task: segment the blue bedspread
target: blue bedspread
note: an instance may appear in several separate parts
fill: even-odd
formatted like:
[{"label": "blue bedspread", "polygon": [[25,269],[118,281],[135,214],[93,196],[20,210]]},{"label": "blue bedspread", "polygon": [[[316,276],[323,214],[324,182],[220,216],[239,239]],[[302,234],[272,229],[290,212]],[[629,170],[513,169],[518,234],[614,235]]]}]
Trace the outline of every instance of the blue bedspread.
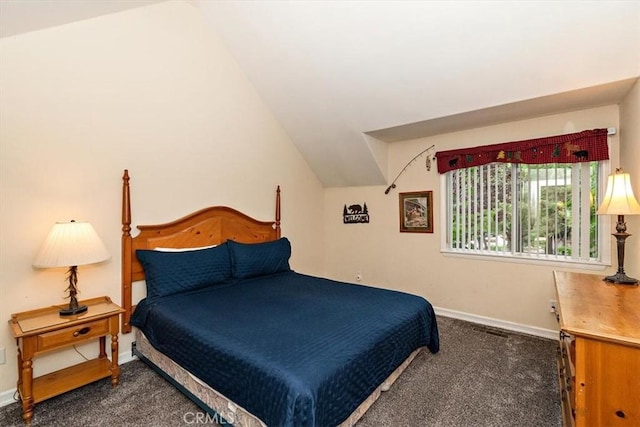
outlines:
[{"label": "blue bedspread", "polygon": [[343,422],[417,347],[426,346],[434,353],[439,349],[438,329],[432,306],[424,298],[399,292],[338,282],[291,272],[287,272],[160,298],[152,305],[141,300],[132,318],[132,324],[140,328],[157,349],[217,390],[271,426],[333,426]]}]

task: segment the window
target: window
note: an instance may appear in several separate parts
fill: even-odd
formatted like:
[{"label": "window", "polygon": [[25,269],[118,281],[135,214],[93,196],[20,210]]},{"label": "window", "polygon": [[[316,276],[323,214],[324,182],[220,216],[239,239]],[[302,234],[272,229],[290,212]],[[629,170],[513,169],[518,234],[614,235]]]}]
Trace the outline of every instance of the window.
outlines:
[{"label": "window", "polygon": [[446,222],[446,232],[443,239],[443,251],[458,254],[538,260],[602,265],[601,260],[609,255],[608,223],[596,214],[600,188],[604,188],[608,164],[607,129],[595,129],[572,134],[446,151],[436,153],[439,173],[443,174],[446,193],[443,205],[443,217]]},{"label": "window", "polygon": [[592,261],[600,259],[597,210],[598,191],[601,173],[598,161],[568,164],[525,164],[495,163],[451,171],[446,174],[447,198],[447,248],[456,251],[489,255],[512,255],[557,260],[573,260]]}]

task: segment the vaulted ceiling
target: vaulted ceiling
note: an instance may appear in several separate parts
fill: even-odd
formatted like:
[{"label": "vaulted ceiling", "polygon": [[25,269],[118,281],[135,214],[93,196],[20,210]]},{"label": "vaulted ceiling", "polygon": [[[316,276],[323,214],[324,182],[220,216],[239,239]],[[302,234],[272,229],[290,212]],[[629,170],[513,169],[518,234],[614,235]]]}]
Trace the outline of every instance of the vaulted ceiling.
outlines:
[{"label": "vaulted ceiling", "polygon": [[[190,0],[184,6],[197,7],[226,45],[325,186],[382,185],[387,183],[386,144],[431,135],[555,113],[618,103],[640,75],[640,1],[514,1],[508,2],[438,1],[319,1],[315,2]],[[0,4],[2,36],[10,35],[158,2],[154,1],[26,1],[3,0]]]}]

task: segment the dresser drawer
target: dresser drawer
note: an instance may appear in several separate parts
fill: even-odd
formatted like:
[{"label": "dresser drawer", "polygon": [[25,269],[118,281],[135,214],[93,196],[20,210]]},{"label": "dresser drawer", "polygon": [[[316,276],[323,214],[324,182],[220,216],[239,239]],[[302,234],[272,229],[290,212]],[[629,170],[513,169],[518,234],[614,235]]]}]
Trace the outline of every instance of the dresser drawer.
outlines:
[{"label": "dresser drawer", "polygon": [[109,334],[109,318],[96,321],[42,334],[37,336],[37,351],[44,351],[71,344],[75,342],[81,342],[88,339],[103,336]]}]

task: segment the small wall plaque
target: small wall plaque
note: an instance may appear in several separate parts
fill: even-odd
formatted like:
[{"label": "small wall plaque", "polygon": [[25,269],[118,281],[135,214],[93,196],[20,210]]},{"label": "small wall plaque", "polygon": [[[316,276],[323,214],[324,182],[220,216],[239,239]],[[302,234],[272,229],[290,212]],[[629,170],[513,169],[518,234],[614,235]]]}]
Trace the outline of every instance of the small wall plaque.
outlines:
[{"label": "small wall plaque", "polygon": [[343,210],[343,221],[345,224],[364,223],[369,223],[369,218],[368,209],[366,203],[362,205],[358,204],[354,204],[347,206],[345,203]]}]

